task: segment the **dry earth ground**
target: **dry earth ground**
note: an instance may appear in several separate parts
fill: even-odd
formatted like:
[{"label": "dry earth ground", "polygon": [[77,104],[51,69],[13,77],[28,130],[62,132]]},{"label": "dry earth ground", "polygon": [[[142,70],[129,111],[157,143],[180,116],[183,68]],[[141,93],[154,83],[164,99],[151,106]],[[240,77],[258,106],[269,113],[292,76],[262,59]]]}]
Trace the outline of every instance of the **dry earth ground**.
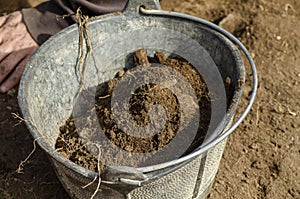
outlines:
[{"label": "dry earth ground", "polygon": [[[300,57],[300,0],[233,0],[229,1],[221,0],[210,1],[206,0],[162,0],[163,9],[186,13],[203,18],[221,25],[234,33],[248,48],[257,66],[259,75],[259,89],[256,102],[247,118],[234,133],[230,135],[209,199],[233,198],[242,199],[262,198],[273,199],[300,199],[300,142],[299,138],[300,128]],[[15,172],[20,161],[25,159],[33,148],[32,139],[24,124],[18,124],[18,120],[12,117],[12,113],[18,113],[17,94],[16,89],[6,94],[0,94],[0,198],[38,198],[42,199],[57,198],[68,198],[55,175],[44,152],[38,148],[26,164],[22,175]],[[0,13],[6,13],[25,6],[35,5],[39,0],[26,1],[22,0],[0,0]],[[242,105],[246,104],[248,96],[251,91],[250,82],[247,82]]]}]

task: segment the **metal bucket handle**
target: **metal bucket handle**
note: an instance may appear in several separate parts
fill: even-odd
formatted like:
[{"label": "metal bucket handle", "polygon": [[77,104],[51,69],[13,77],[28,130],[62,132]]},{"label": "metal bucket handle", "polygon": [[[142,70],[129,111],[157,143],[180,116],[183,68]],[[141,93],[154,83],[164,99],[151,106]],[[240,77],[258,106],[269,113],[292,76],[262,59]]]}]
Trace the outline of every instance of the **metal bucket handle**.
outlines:
[{"label": "metal bucket handle", "polygon": [[[104,176],[104,182],[111,184],[125,184],[129,185],[140,186],[146,182],[153,179],[160,177],[186,164],[186,163],[210,149],[223,140],[236,129],[239,125],[245,118],[251,109],[257,92],[258,84],[258,79],[256,67],[252,58],[246,48],[237,38],[227,31],[216,25],[208,21],[199,18],[184,14],[180,13],[166,11],[162,11],[158,0],[129,0],[125,9],[123,13],[134,12],[138,12],[141,14],[153,16],[161,16],[176,17],[185,19],[199,23],[208,27],[220,33],[231,41],[240,48],[242,52],[246,55],[247,60],[249,63],[251,68],[253,81],[252,90],[248,103],[244,110],[237,120],[231,125],[231,127],[210,142],[205,144],[201,146],[194,152],[179,159],[164,163],[152,166],[136,168],[120,167],[114,167],[112,166],[107,169]],[[153,171],[157,171],[154,175]]]},{"label": "metal bucket handle", "polygon": [[140,12],[140,7],[144,7],[153,9],[160,10],[161,8],[159,1],[160,0],[128,0],[128,2],[123,12],[124,13]]},{"label": "metal bucket handle", "polygon": [[[230,33],[224,29],[208,21],[192,16],[180,13],[166,11],[160,10],[147,10],[141,7],[140,10],[141,13],[147,15],[165,16],[182,18],[199,23],[208,27],[213,30],[218,32],[227,38],[240,48],[245,55],[250,65],[252,73],[252,77],[253,81],[252,90],[248,103],[241,114],[231,126],[230,128],[225,131],[220,135],[210,142],[201,146],[198,150],[193,153],[179,159],[166,163],[157,165],[151,168],[157,169],[161,169],[166,167],[175,165],[197,156],[204,152],[208,150],[223,140],[237,128],[239,124],[243,121],[251,109],[254,102],[257,91],[258,85],[258,81],[257,70],[254,62],[251,56],[245,46],[234,36]],[[149,167],[142,167],[144,168],[138,168],[143,172],[149,172]]]}]

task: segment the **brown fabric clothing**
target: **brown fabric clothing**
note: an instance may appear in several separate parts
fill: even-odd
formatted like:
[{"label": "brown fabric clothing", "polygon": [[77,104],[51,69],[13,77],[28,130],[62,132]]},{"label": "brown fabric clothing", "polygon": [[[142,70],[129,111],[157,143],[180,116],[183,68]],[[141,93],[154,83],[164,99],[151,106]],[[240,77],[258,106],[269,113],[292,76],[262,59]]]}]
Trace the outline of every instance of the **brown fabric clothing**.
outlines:
[{"label": "brown fabric clothing", "polygon": [[34,8],[22,9],[23,17],[24,22],[27,27],[28,31],[38,44],[41,44],[47,40],[51,36],[68,26],[75,23],[75,15],[78,8],[80,7],[84,15],[95,16],[109,13],[113,12],[122,11],[125,7],[128,0],[52,0],[43,3]]}]

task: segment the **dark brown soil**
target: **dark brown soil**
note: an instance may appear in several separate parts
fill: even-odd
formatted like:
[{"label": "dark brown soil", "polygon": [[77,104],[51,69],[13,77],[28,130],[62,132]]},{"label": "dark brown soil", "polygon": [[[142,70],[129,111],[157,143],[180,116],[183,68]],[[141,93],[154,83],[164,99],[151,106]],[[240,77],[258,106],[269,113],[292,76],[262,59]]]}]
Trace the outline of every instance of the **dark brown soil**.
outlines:
[{"label": "dark brown soil", "polygon": [[[125,151],[133,153],[148,153],[159,150],[171,142],[178,132],[180,125],[190,122],[181,120],[180,105],[176,96],[171,90],[162,86],[155,84],[146,84],[136,90],[132,95],[129,102],[130,106],[129,110],[131,114],[130,120],[134,120],[138,126],[144,126],[150,123],[149,112],[154,104],[159,104],[163,106],[167,112],[164,127],[161,131],[153,136],[147,136],[139,135],[138,137],[127,134],[119,128],[115,121],[112,113],[111,100],[112,94],[116,86],[124,75],[130,74],[132,69],[119,71],[115,78],[98,86],[94,104],[96,110],[97,118],[107,138],[117,146]],[[190,109],[189,114],[184,116],[189,119],[193,117],[194,109],[200,108],[201,112],[201,119],[199,129],[196,137],[192,145],[186,153],[194,149],[201,144],[206,134],[210,119],[210,96],[206,85],[199,74],[187,61],[176,58],[167,58],[163,52],[157,52],[154,57],[148,57],[145,50],[139,50],[134,53],[134,59],[136,67],[150,67],[151,62],[165,65],[174,69],[183,75],[187,80],[195,92],[198,100],[193,104],[187,104],[187,102],[181,102]],[[62,155],[81,166],[94,171],[97,171],[98,160],[87,149],[84,143],[88,142],[78,135],[80,130],[76,128],[73,116],[68,119],[65,125],[60,128],[60,134],[57,140],[56,148]],[[76,122],[85,123],[86,118],[82,118],[83,121],[77,121],[80,118],[75,118]],[[108,151],[105,155],[109,157],[115,157]],[[93,134],[100,133],[96,130],[88,133]],[[105,168],[100,159],[101,170]],[[141,165],[138,163],[133,165],[125,165],[128,166],[137,166]],[[172,77],[165,75],[164,80]],[[162,119],[157,115],[156,121]],[[137,161],[145,161],[140,159]]]}]

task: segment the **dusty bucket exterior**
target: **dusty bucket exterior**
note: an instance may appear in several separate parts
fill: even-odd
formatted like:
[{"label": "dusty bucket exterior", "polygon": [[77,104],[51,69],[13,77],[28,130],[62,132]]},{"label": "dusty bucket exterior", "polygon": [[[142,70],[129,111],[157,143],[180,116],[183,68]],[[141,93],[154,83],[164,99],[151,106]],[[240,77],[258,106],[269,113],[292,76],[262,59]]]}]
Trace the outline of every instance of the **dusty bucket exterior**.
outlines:
[{"label": "dusty bucket exterior", "polygon": [[[255,82],[253,88],[253,92],[249,104],[239,120],[232,125],[232,121],[243,91],[245,72],[241,54],[236,46],[238,42],[224,31],[205,21],[191,16],[161,11],[157,1],[140,1],[130,0],[124,12],[111,14],[100,17],[89,23],[89,34],[93,45],[96,63],[101,63],[101,67],[91,65],[87,70],[88,86],[94,86],[100,83],[97,75],[101,75],[102,81],[112,78],[116,72],[123,68],[127,63],[128,57],[135,51],[142,48],[148,51],[163,50],[170,54],[182,50],[187,56],[196,57],[201,57],[192,46],[185,46],[183,50],[181,45],[175,45],[176,41],[172,36],[178,34],[186,38],[187,36],[201,45],[201,49],[211,57],[215,64],[215,69],[207,67],[207,71],[213,75],[217,75],[213,70],[217,70],[217,74],[221,78],[224,83],[229,76],[235,92],[230,97],[229,106],[204,143],[190,154],[161,164],[138,168],[119,167],[106,169],[101,175],[101,186],[94,198],[113,199],[125,198],[136,199],[160,198],[165,199],[197,199],[206,198],[218,169],[220,160],[226,143],[227,136],[238,126],[252,106],[257,87],[255,67],[249,56]],[[55,149],[55,143],[59,133],[59,129],[72,113],[74,98],[78,89],[80,80],[76,70],[80,53],[78,45],[78,26],[73,25],[54,36],[42,45],[32,57],[28,63],[20,84],[19,95],[19,104],[28,128],[41,147],[47,152],[58,176],[63,185],[71,197],[80,199],[91,198],[97,188],[98,180],[86,187],[94,179],[98,177],[98,173],[93,172],[79,166],[60,155]],[[111,63],[102,59],[104,54],[115,62]],[[143,5],[156,10],[146,10],[138,6]],[[166,41],[166,33],[171,33],[170,40]]]}]

